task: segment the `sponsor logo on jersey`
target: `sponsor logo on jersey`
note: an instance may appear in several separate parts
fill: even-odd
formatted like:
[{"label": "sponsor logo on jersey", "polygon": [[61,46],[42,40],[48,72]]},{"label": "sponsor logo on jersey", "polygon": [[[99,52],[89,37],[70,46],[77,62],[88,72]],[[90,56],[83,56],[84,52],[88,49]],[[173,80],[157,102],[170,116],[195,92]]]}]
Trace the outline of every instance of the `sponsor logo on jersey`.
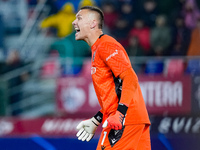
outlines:
[{"label": "sponsor logo on jersey", "polygon": [[115,50],[115,52],[111,54],[111,55],[106,58],[106,62],[107,61],[112,57],[113,57],[118,54],[118,50]]}]

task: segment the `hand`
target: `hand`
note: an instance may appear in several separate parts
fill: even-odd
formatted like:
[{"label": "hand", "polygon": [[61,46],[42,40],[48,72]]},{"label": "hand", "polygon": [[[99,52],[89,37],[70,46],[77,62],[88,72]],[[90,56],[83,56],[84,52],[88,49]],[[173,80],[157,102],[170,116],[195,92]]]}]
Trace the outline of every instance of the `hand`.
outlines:
[{"label": "hand", "polygon": [[104,128],[108,126],[112,129],[117,130],[121,130],[123,125],[124,125],[125,120],[125,116],[128,108],[125,104],[121,103],[119,103],[117,110],[115,114],[116,115],[111,116],[110,115],[104,123],[102,127]]},{"label": "hand", "polygon": [[118,111],[116,111],[116,114],[112,116],[109,116],[105,122],[104,123],[102,127],[104,128],[108,126],[109,127],[112,129],[117,130],[121,130],[123,125],[125,116],[120,112]]},{"label": "hand", "polygon": [[91,140],[92,139],[97,128],[100,123],[93,117],[91,119],[85,120],[80,122],[76,128],[79,130],[77,134],[76,135],[78,138],[78,140],[86,141],[84,140],[88,141],[87,142]]}]

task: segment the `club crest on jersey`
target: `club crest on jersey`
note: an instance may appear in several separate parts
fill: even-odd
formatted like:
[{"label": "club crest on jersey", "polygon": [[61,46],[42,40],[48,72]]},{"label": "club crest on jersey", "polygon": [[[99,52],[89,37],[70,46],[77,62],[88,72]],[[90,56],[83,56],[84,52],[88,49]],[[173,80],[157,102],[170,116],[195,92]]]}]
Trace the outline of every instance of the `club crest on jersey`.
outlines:
[{"label": "club crest on jersey", "polygon": [[106,58],[106,62],[107,61],[112,57],[114,57],[117,53],[118,55],[118,50],[115,50],[115,52],[111,54],[111,55]]},{"label": "club crest on jersey", "polygon": [[96,73],[96,67],[92,67],[91,70],[91,75]]}]

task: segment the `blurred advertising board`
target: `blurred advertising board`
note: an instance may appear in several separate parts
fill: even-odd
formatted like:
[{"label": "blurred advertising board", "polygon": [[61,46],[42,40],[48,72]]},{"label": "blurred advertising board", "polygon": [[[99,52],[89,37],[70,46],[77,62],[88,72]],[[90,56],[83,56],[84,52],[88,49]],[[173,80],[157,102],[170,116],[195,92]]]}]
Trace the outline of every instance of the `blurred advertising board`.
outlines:
[{"label": "blurred advertising board", "polygon": [[192,100],[192,113],[196,114],[200,114],[200,76],[193,76],[192,81],[192,98],[191,96]]},{"label": "blurred advertising board", "polygon": [[100,108],[94,89],[93,84],[91,78],[81,77],[67,77],[65,78],[61,78],[57,80],[57,105],[58,111],[65,112],[68,114],[75,114],[88,113],[92,113],[91,116],[97,112]]},{"label": "blurred advertising board", "polygon": [[175,116],[152,116],[150,117],[151,123],[151,133],[153,134],[162,133],[160,134],[171,135],[193,135],[200,136],[200,116],[190,115],[185,116],[183,115],[177,115]]},{"label": "blurred advertising board", "polygon": [[[75,137],[75,136],[77,132],[76,127],[80,121],[87,119],[85,118],[90,118],[89,114],[85,117],[71,116],[63,118],[35,118],[31,119],[11,118],[0,118],[0,137],[12,135],[13,136],[29,136],[35,134],[43,136],[66,136]],[[162,116],[152,116],[151,114],[150,119],[152,124],[151,125],[151,135],[163,134],[169,137],[173,135],[174,136],[181,136],[179,135],[187,136],[191,135],[200,137],[200,116],[189,115],[185,116],[184,115]],[[102,128],[100,124],[95,134],[99,136]]]},{"label": "blurred advertising board", "polygon": [[[199,102],[200,76],[184,76],[177,78],[172,78],[161,76],[146,76],[138,75],[141,88],[148,111],[150,115],[151,125],[150,129],[152,145],[152,149],[184,150],[200,148],[200,117],[199,117],[200,107]],[[93,86],[91,78],[88,76],[78,76],[76,77],[65,77],[57,79],[57,102],[58,114],[60,113],[65,117],[59,117],[51,118],[53,117],[28,119],[16,118],[0,118],[0,137],[7,139],[10,137],[16,137],[27,136],[31,137],[37,135],[47,138],[52,138],[59,137],[59,140],[64,137],[69,137],[78,142],[78,141],[75,137],[77,132],[76,127],[79,122],[92,116],[100,109]],[[97,140],[101,132],[101,124],[98,128],[93,141]]]},{"label": "blurred advertising board", "polygon": [[167,150],[187,150],[192,149],[196,150],[200,148],[200,117],[196,115],[173,115],[169,116],[152,116],[150,117],[151,123],[150,130],[152,145],[152,149]]},{"label": "blurred advertising board", "polygon": [[[81,121],[87,118],[72,116],[74,117],[60,118],[37,118],[31,119],[11,118],[0,118],[0,137],[5,136],[28,136],[36,134],[38,135],[45,136],[66,136],[75,137],[75,136],[77,132],[76,127],[80,121]],[[100,127],[97,131],[97,135],[100,134]]]},{"label": "blurred advertising board", "polygon": [[[165,113],[170,114],[186,114],[190,113],[191,109],[191,80],[190,76],[182,76],[178,78],[172,78],[166,77],[159,75],[161,76],[138,76],[141,88],[143,95],[149,114],[156,114],[161,115]],[[89,78],[78,76],[80,77],[70,77],[62,78],[58,79],[57,84],[57,101],[58,111],[66,112],[68,114],[85,113],[89,113],[93,114],[97,112],[100,108],[98,102],[93,86],[91,78]]]},{"label": "blurred advertising board", "polygon": [[186,75],[177,78],[173,77],[173,78],[161,76],[138,76],[145,103],[147,107],[149,114],[155,114],[159,115],[164,113],[171,114],[189,114],[191,111],[191,77]]}]

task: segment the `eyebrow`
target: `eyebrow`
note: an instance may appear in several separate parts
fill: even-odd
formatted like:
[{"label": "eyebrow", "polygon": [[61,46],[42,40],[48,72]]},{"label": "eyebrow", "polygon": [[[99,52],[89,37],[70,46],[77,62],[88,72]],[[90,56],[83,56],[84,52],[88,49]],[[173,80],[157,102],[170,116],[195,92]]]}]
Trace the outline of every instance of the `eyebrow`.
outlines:
[{"label": "eyebrow", "polygon": [[77,14],[76,17],[78,17],[83,16],[81,14]]}]

